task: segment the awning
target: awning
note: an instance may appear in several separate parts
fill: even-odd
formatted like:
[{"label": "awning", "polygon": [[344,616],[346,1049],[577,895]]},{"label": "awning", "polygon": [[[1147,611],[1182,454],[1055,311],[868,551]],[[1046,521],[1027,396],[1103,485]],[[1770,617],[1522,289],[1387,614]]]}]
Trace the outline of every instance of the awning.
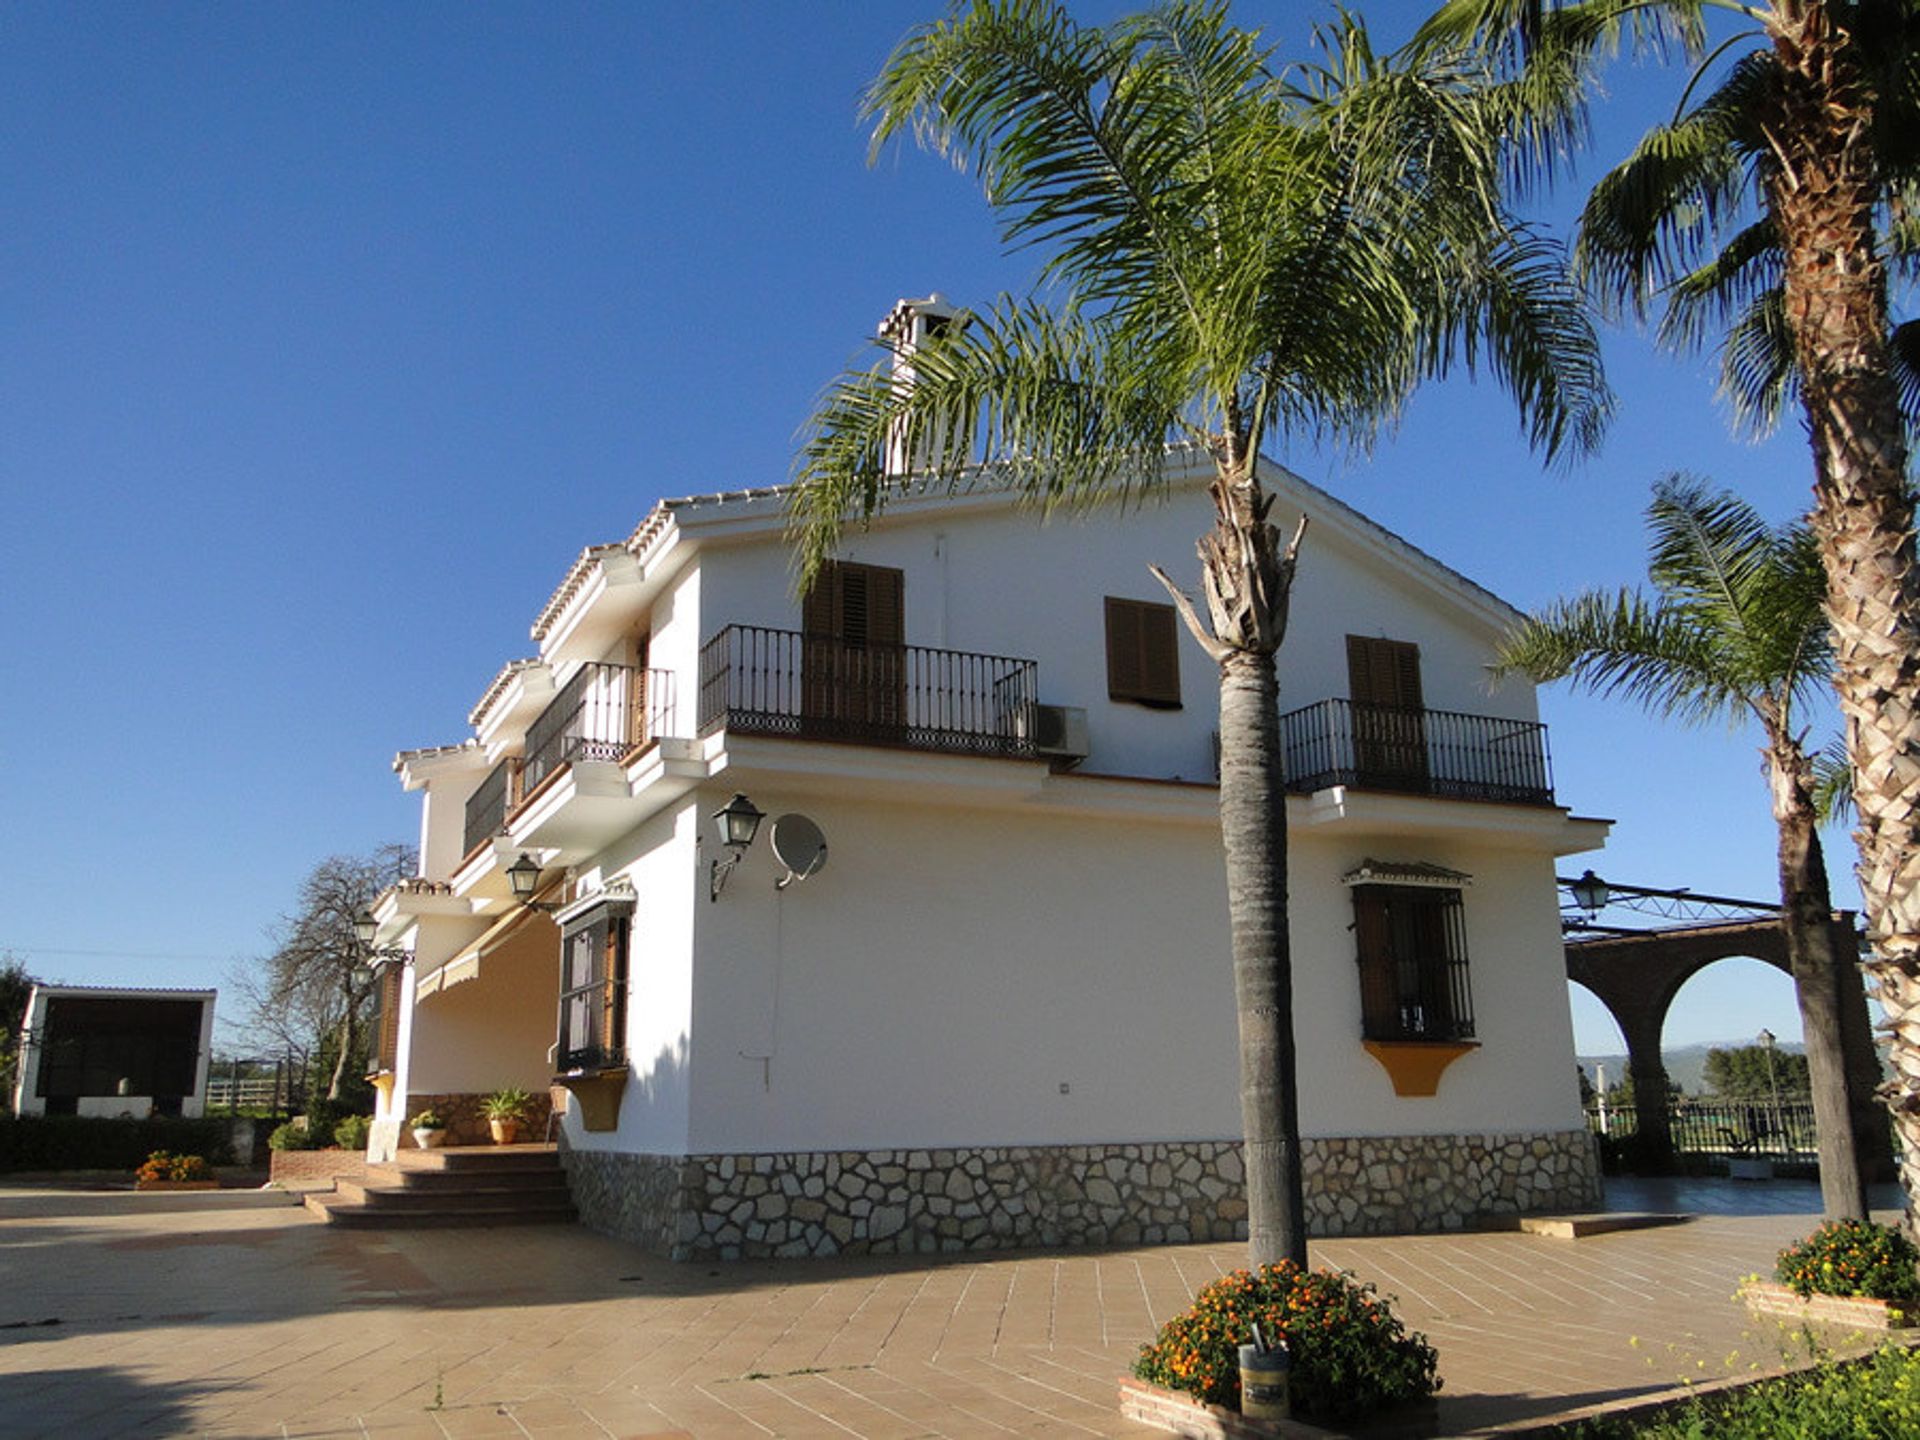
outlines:
[{"label": "awning", "polygon": [[500,918],[477,939],[445,963],[418,979],[416,987],[416,1001],[464,982],[478,978],[483,959],[508,941],[526,924],[543,913],[530,907],[519,906]]},{"label": "awning", "polygon": [[1473,877],[1469,874],[1426,862],[1382,862],[1368,857],[1358,866],[1342,876],[1342,882],[1348,886],[1379,884],[1444,888],[1460,888],[1473,884]]}]

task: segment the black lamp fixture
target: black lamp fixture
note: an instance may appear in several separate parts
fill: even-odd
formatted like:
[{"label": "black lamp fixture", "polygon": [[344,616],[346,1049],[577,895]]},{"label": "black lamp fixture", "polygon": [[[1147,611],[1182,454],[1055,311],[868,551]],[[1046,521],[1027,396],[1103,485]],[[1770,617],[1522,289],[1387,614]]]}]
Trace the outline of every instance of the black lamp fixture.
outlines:
[{"label": "black lamp fixture", "polygon": [[1611,891],[1607,884],[1589,867],[1568,888],[1574,903],[1591,917],[1607,905],[1611,897]]},{"label": "black lamp fixture", "polygon": [[514,864],[507,868],[506,873],[514,897],[523,907],[551,913],[559,908],[556,904],[537,901],[534,897],[539,891],[542,868],[527,852],[522,852]]},{"label": "black lamp fixture", "polygon": [[402,963],[412,958],[410,951],[400,947],[381,947],[374,944],[379,924],[370,908],[363,907],[354,915],[353,928],[356,940],[369,965],[376,970],[382,965],[392,963]]},{"label": "black lamp fixture", "polygon": [[743,793],[736,793],[726,805],[715,812],[712,817],[718,825],[722,844],[729,853],[725,858],[716,858],[712,863],[710,873],[710,901],[717,901],[730,873],[740,862],[753,843],[764,815]]}]

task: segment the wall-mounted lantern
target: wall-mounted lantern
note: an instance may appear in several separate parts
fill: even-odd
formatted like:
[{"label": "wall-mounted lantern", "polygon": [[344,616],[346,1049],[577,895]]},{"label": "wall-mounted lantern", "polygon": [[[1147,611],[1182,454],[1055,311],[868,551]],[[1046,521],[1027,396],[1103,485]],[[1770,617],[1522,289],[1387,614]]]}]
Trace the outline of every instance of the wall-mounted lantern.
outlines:
[{"label": "wall-mounted lantern", "polygon": [[712,817],[718,825],[722,845],[728,852],[727,856],[713,860],[710,872],[710,901],[717,901],[730,873],[740,862],[753,843],[764,815],[743,793],[736,793],[726,805],[714,813]]}]

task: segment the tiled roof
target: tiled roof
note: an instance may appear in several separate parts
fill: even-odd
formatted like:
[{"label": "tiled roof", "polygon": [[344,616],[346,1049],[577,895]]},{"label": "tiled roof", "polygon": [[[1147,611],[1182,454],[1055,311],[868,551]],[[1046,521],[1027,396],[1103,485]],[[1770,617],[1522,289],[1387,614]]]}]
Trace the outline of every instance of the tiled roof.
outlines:
[{"label": "tiled roof", "polygon": [[515,678],[529,669],[539,666],[542,662],[536,656],[509,661],[502,667],[469,715],[468,722],[478,728],[490,709],[507,691]]},{"label": "tiled roof", "polygon": [[1473,877],[1469,874],[1426,862],[1382,862],[1369,857],[1342,876],[1343,883],[1349,886],[1367,884],[1392,884],[1443,887],[1471,886]]},{"label": "tiled roof", "polygon": [[544,640],[551,627],[597,567],[604,556],[620,551],[623,547],[617,543],[587,546],[577,558],[556,590],[539,613],[531,629],[531,637],[537,642]]},{"label": "tiled roof", "polygon": [[393,762],[393,769],[397,772],[406,765],[417,760],[452,754],[477,747],[477,740],[468,739],[457,743],[411,749],[398,752]]}]

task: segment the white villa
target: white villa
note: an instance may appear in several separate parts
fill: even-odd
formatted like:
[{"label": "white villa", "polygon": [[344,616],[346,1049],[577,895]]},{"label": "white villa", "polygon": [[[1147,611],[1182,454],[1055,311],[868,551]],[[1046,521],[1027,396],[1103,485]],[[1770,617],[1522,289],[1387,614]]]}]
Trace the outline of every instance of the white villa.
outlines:
[{"label": "white villa", "polygon": [[[778,488],[661,501],[626,539],[584,550],[531,626],[537,654],[507,664],[479,698],[466,740],[397,757],[400,782],[424,797],[420,876],[380,897],[378,943],[411,955],[389,968],[373,1158],[410,1145],[404,1117],[431,1105],[473,1139],[477,1096],[506,1085],[554,1095],[553,1134],[586,1223],[680,1258],[1224,1239],[1244,1233],[1234,1008],[1215,779],[1218,684],[1146,567],[1185,574],[1210,515],[1199,465],[1157,504],[1042,522],[997,491],[901,498],[846,547],[804,603],[795,598]],[[1512,608],[1297,476],[1267,465],[1278,525],[1311,517],[1280,667],[1289,788],[1295,1017],[1309,1207],[1318,1234],[1456,1228],[1486,1214],[1591,1205],[1599,1180],[1578,1099],[1555,878],[1556,858],[1602,845],[1607,827],[1558,805],[1531,687],[1489,688],[1485,668]],[[765,818],[751,844],[726,846],[715,817],[738,797]],[[931,306],[904,301],[888,323],[923,326]]]}]

